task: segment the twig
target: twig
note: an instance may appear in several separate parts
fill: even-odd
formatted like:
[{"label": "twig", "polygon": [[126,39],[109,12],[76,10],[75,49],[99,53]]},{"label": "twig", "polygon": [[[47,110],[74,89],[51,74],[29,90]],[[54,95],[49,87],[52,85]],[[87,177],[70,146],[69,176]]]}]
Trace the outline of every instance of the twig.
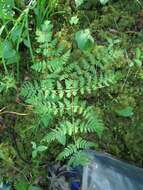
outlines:
[{"label": "twig", "polygon": [[0,109],[0,115],[5,114],[10,114],[23,116],[30,115],[27,113],[22,113],[10,111],[2,111],[2,113]]},{"label": "twig", "polygon": [[6,109],[6,107],[2,107],[4,108],[0,109],[0,113],[1,112]]}]

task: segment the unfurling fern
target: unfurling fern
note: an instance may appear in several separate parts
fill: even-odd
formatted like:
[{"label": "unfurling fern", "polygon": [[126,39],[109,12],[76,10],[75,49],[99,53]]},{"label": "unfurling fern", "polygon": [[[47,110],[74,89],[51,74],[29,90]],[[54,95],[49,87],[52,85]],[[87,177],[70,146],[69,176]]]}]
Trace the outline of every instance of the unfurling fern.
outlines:
[{"label": "unfurling fern", "polygon": [[21,91],[21,96],[24,97],[26,102],[32,106],[38,120],[37,124],[46,128],[41,141],[43,143],[48,147],[54,142],[60,143],[61,145],[65,147],[63,151],[61,151],[57,158],[60,159],[66,159],[71,157],[70,163],[74,164],[80,161],[83,162],[88,159],[83,159],[84,150],[94,146],[94,143],[88,141],[82,138],[82,136],[86,137],[86,133],[95,133],[100,137],[104,128],[102,120],[95,110],[94,106],[90,106],[86,98],[89,95],[94,95],[98,89],[112,85],[117,82],[116,74],[112,66],[112,64],[120,59],[121,54],[117,53],[116,50],[111,53],[108,47],[101,47],[95,46],[95,50],[85,55],[81,54],[81,58],[74,58],[70,52],[70,50],[66,50],[66,45],[59,41],[57,36],[53,36],[52,32],[53,26],[50,21],[46,21],[39,32],[37,30],[37,41],[39,45],[35,61],[31,68],[38,73],[39,79],[32,82],[26,82]]}]

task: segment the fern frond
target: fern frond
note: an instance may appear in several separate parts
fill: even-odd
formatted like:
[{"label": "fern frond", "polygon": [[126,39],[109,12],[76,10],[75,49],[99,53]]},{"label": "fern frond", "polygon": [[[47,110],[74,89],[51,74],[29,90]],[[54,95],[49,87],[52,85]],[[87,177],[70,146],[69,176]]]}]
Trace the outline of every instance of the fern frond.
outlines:
[{"label": "fern frond", "polygon": [[76,141],[75,144],[76,148],[79,149],[87,149],[93,147],[95,147],[95,143],[88,141],[85,140],[79,137]]},{"label": "fern frond", "polygon": [[70,144],[58,155],[57,160],[62,160],[67,158],[72,155],[72,154],[77,152],[77,149],[75,145],[74,144]]},{"label": "fern frond", "polygon": [[104,125],[102,121],[93,109],[92,107],[89,107],[84,111],[83,115],[85,119],[85,122],[81,123],[80,128],[81,133],[86,132],[84,133],[90,132],[88,133],[94,132],[98,134],[100,136],[102,133],[104,129]]},{"label": "fern frond", "polygon": [[58,56],[60,57],[55,57],[51,60],[47,61],[47,68],[48,68],[50,72],[57,72],[61,70],[66,62],[68,61],[70,55],[70,51],[68,51],[62,55]]},{"label": "fern frond", "polygon": [[66,137],[64,133],[63,134],[61,129],[60,131],[59,128],[58,129],[54,129],[46,135],[42,141],[46,141],[48,144],[52,142],[53,141],[57,140],[60,144],[65,145],[66,141]]},{"label": "fern frond", "polygon": [[78,138],[75,142],[75,144],[70,144],[58,155],[57,159],[60,160],[68,158],[70,156],[71,156],[76,153],[80,150],[82,149],[83,150],[87,149],[91,147],[94,147],[95,145],[93,142],[87,141],[81,138]]},{"label": "fern frond", "polygon": [[26,98],[32,97],[36,95],[37,91],[37,90],[33,85],[32,83],[28,82],[26,82],[23,86],[21,90],[20,95]]},{"label": "fern frond", "polygon": [[107,74],[103,75],[101,73],[98,83],[98,87],[100,88],[107,87],[115,83],[116,83],[116,75],[112,73]]},{"label": "fern frond", "polygon": [[[79,120],[75,122],[77,123],[75,124],[70,123],[72,122],[66,121],[62,123],[56,128],[50,132],[44,137],[43,141],[46,141],[47,143],[51,143],[51,142],[56,140],[62,144],[63,144],[65,143],[66,134],[67,135],[72,136],[73,132],[75,135],[78,131],[78,126],[80,121]],[[63,139],[64,139],[64,143],[63,143]]]},{"label": "fern frond", "polygon": [[71,156],[70,160],[68,161],[68,165],[71,166],[75,167],[80,165],[83,166],[87,165],[90,161],[90,158],[87,153],[86,153],[82,150],[79,151]]},{"label": "fern frond", "polygon": [[46,64],[47,64],[45,60],[41,60],[43,61],[39,61],[35,63],[30,67],[37,72],[44,72],[44,71],[46,68]]}]

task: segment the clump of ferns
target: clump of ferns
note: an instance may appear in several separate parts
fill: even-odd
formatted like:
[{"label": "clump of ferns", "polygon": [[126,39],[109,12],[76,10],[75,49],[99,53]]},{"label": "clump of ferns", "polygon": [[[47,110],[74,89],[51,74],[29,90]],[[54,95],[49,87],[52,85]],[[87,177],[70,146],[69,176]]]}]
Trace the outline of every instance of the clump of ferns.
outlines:
[{"label": "clump of ferns", "polygon": [[44,144],[45,150],[52,146],[53,142],[56,142],[62,145],[63,150],[59,150],[57,158],[59,160],[70,159],[69,164],[84,164],[88,160],[84,150],[97,146],[94,142],[88,141],[84,137],[88,134],[95,133],[99,136],[101,136],[104,126],[100,115],[95,110],[94,106],[89,105],[89,104],[85,97],[93,94],[99,89],[113,85],[116,81],[116,74],[110,65],[116,62],[121,56],[120,52],[115,50],[111,52],[108,47],[95,48],[97,52],[86,52],[82,57],[75,60],[74,55],[71,55],[71,51],[66,49],[63,43],[59,42],[58,37],[52,35],[53,26],[50,21],[46,21],[43,25],[41,30],[38,30],[36,34],[39,46],[36,52],[42,59],[37,59],[31,68],[40,76],[34,80],[25,82],[21,91],[21,95],[27,103],[33,106],[33,111],[37,117],[37,125],[43,126],[44,130],[43,137],[39,143],[40,144]]}]

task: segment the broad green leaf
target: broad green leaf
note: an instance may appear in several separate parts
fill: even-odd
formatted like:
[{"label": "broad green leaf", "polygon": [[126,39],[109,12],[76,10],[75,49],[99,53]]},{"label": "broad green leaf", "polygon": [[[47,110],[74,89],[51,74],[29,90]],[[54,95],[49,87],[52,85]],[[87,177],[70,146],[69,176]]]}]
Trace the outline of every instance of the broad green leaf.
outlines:
[{"label": "broad green leaf", "polygon": [[18,181],[17,183],[16,181],[15,189],[18,190],[28,190],[29,184],[25,181]]},{"label": "broad green leaf", "polygon": [[100,2],[103,6],[104,5],[110,0],[100,0]]},{"label": "broad green leaf", "polygon": [[76,7],[78,7],[83,4],[84,0],[75,0]]},{"label": "broad green leaf", "polygon": [[134,113],[133,112],[133,108],[129,106],[123,109],[116,110],[116,113],[120,116],[127,117],[131,117]]},{"label": "broad green leaf", "polygon": [[78,48],[79,48],[84,51],[91,49],[93,47],[94,41],[93,37],[92,37],[89,29],[84,29],[86,30],[81,30],[76,33],[75,37],[76,43],[77,41]]},{"label": "broad green leaf", "polygon": [[18,61],[19,59],[18,53],[16,51],[12,46],[12,43],[11,42],[7,40],[8,41],[4,41],[0,43],[0,58],[2,58],[6,60],[7,62],[7,64],[14,63]]},{"label": "broad green leaf", "polygon": [[18,24],[11,33],[11,38],[13,42],[19,41],[18,40],[20,37],[21,39],[22,28],[22,24]]}]

